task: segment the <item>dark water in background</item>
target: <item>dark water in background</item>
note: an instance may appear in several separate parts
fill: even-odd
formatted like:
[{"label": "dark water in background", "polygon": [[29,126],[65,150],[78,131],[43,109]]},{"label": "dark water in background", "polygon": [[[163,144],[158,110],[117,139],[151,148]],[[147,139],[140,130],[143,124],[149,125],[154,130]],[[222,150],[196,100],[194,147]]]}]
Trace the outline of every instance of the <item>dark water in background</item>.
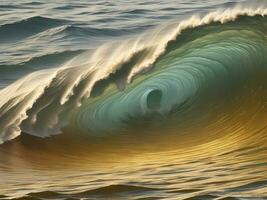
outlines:
[{"label": "dark water in background", "polygon": [[[225,0],[211,1],[80,1],[14,1],[10,2],[1,0],[0,5],[0,143],[0,188],[0,199],[158,199],[267,199],[267,134],[266,125],[267,119],[266,70],[267,36],[266,1],[229,1]],[[203,15],[218,10],[217,14]]]}]

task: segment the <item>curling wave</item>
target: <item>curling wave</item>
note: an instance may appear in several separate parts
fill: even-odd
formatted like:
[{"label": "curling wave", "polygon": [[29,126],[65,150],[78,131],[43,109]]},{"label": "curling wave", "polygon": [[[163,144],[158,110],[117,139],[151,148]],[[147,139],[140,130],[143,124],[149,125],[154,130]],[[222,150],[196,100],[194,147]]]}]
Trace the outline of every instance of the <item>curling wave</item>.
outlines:
[{"label": "curling wave", "polygon": [[193,16],[189,19],[182,21],[178,25],[170,24],[160,27],[153,32],[144,34],[138,38],[106,44],[95,50],[94,54],[85,53],[71,60],[59,68],[41,70],[30,74],[18,80],[0,91],[0,143],[18,137],[22,132],[40,137],[46,137],[60,133],[66,129],[97,136],[128,131],[133,123],[142,124],[143,129],[160,124],[183,122],[184,124],[190,117],[200,118],[199,113],[204,113],[207,106],[225,97],[233,98],[235,92],[247,87],[251,89],[253,84],[257,82],[256,86],[264,86],[264,81],[259,81],[266,72],[267,34],[267,9],[263,6],[256,8],[238,8],[212,12],[204,16]]}]

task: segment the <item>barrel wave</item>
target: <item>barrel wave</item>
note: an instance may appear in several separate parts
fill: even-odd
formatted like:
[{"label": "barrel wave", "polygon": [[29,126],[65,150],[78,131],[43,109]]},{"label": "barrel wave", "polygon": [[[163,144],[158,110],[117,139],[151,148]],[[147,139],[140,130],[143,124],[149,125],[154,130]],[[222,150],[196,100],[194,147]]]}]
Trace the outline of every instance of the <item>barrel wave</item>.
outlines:
[{"label": "barrel wave", "polygon": [[[258,16],[254,17],[240,17],[235,21],[223,25],[219,23],[214,23],[201,27],[185,30],[176,40],[169,42],[165,53],[158,58],[149,71],[139,75],[126,88],[119,92],[114,88],[111,87],[106,91],[92,100],[88,99],[86,103],[75,113],[74,117],[75,125],[86,132],[95,132],[95,133],[125,129],[132,120],[143,120],[144,117],[152,117],[156,115],[163,117],[167,117],[171,113],[173,119],[175,114],[177,117],[187,109],[196,107],[200,100],[204,103],[210,104],[212,100],[216,102],[216,97],[227,100],[226,95],[230,93],[234,96],[238,94],[238,90],[248,86],[253,79],[266,72],[266,19]],[[97,86],[95,90],[100,89]],[[180,110],[176,109],[180,106]]]},{"label": "barrel wave", "polygon": [[[229,199],[265,199],[267,192],[267,82],[267,11],[266,4],[253,2],[250,6],[247,2],[234,7],[221,9],[196,15],[185,16],[181,19],[167,22],[138,34],[133,34],[145,27],[132,27],[132,31],[108,27],[104,30],[75,24],[71,20],[37,16],[0,26],[1,41],[16,45],[25,44],[42,53],[27,60],[19,53],[15,60],[8,62],[4,60],[0,63],[0,111],[0,181],[0,199],[167,199],[212,199],[216,200]],[[69,44],[75,45],[82,38],[88,37],[98,38],[98,42],[106,39],[103,44],[83,49],[80,44],[67,50],[53,52],[55,45],[48,48],[51,52],[42,52],[40,46],[50,38],[65,47]],[[61,6],[56,3],[55,11],[62,10],[84,9],[83,7]],[[123,12],[123,16],[132,14],[143,15],[148,10],[131,10]],[[163,11],[174,12],[174,7]]]},{"label": "barrel wave", "polygon": [[61,67],[37,71],[22,78],[1,90],[1,138],[2,142],[15,138],[23,132],[40,137],[45,137],[60,133],[67,127],[73,130],[97,136],[102,136],[111,132],[118,132],[128,130],[127,126],[144,120],[153,124],[158,120],[166,122],[171,113],[171,121],[190,110],[191,114],[198,112],[196,107],[203,107],[203,101],[209,104],[212,98],[224,96],[230,92],[235,95],[231,90],[241,84],[243,89],[248,83],[242,83],[265,73],[266,59],[266,8],[237,8],[214,12],[202,16],[194,16],[177,24],[170,24],[157,28],[151,33],[145,34],[138,38],[106,44],[97,49],[93,54],[84,53],[65,64]]}]

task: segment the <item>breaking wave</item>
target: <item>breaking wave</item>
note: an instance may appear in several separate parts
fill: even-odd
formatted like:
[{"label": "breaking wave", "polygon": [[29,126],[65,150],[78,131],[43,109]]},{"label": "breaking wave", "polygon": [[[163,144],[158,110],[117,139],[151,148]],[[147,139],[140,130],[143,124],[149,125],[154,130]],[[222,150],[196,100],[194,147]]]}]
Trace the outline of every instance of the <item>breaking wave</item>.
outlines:
[{"label": "breaking wave", "polygon": [[[266,74],[267,54],[267,9],[263,6],[252,8],[239,7],[232,9],[227,9],[209,13],[203,16],[196,15],[177,24],[172,23],[159,27],[136,38],[106,44],[91,52],[83,53],[57,68],[39,70],[21,78],[0,91],[0,143],[17,138],[21,133],[42,137],[46,137],[64,132],[85,133],[95,137],[121,133],[128,133],[135,129],[152,131],[155,127],[170,130],[175,130],[194,123],[194,127],[207,126],[212,123],[203,119],[204,112],[207,116],[204,118],[215,119],[217,115],[223,118],[228,108],[234,108],[241,118],[246,101],[250,105],[253,112],[264,113],[264,96],[252,103],[251,96],[256,97],[260,96],[259,92],[267,88],[264,79]],[[0,27],[0,35],[8,33],[16,24]],[[61,22],[49,20],[48,24],[57,26]],[[28,24],[29,20],[20,22],[20,27]],[[40,21],[44,18],[33,18],[29,21]],[[256,117],[255,113],[250,112],[249,115]],[[262,123],[258,128],[266,125]]]}]

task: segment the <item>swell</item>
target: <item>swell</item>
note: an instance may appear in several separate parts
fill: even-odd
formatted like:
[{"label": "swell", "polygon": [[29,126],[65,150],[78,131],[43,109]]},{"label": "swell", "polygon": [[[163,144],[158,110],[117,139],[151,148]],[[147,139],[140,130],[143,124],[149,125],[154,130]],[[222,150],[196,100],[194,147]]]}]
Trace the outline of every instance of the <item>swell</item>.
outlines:
[{"label": "swell", "polygon": [[43,65],[51,66],[53,62],[58,61],[59,59],[59,63],[62,63],[65,57],[66,57],[67,60],[71,59],[68,57],[74,57],[74,56],[83,52],[83,50],[79,50],[75,51],[68,51],[58,52],[54,52],[50,54],[43,55],[36,57],[32,57],[29,59],[23,62],[17,63],[13,65],[0,65],[1,71],[6,70],[4,69],[9,70],[9,68],[16,68],[17,70],[21,67],[28,66],[34,66],[38,67],[39,64],[40,66],[41,64],[40,68],[44,66],[42,66]]},{"label": "swell", "polygon": [[4,24],[0,26],[0,42],[4,43],[14,41],[16,41],[23,38],[28,37],[41,32],[50,28],[51,28],[63,25],[67,21],[55,19],[38,16],[34,16],[36,17],[31,17],[23,20],[8,24]]},{"label": "swell", "polygon": [[[229,195],[221,194],[217,192],[210,193],[203,191],[200,189],[180,189],[180,190],[168,188],[162,189],[164,188],[155,188],[135,185],[119,184],[107,185],[109,186],[99,187],[94,189],[90,189],[82,192],[71,192],[65,193],[46,190],[48,191],[29,193],[21,197],[15,198],[10,198],[13,199],[23,200],[26,199],[32,199],[36,200],[43,199],[70,199],[93,198],[118,198],[118,196],[121,198],[128,198],[133,195],[138,197],[139,195],[140,199],[162,199],[158,195],[165,196],[172,195],[177,197],[178,196],[183,200],[206,199],[227,200],[232,199],[236,200],[243,199],[243,197],[236,195]],[[251,185],[258,184],[264,187],[264,181],[255,182],[248,184]],[[255,197],[251,198],[249,197],[246,199],[262,199],[266,197]],[[0,196],[0,199],[11,199],[6,196]]]},{"label": "swell", "polygon": [[52,198],[65,199],[69,199],[92,198],[106,198],[117,197],[118,195],[122,196],[126,196],[132,194],[138,195],[148,193],[150,193],[158,190],[155,188],[151,188],[142,186],[126,185],[120,184],[122,185],[109,185],[107,186],[89,190],[78,193],[67,194],[50,191],[46,191],[34,193],[30,193],[22,197],[17,199],[39,199],[48,199]]},{"label": "swell", "polygon": [[[107,44],[95,50],[94,55],[83,54],[71,60],[61,67],[57,68],[37,71],[24,77],[0,91],[0,96],[4,97],[0,102],[1,123],[0,121],[1,138],[0,143],[12,139],[20,135],[21,131],[40,137],[45,137],[56,134],[61,133],[63,127],[68,126],[82,132],[101,132],[106,130],[115,131],[131,118],[149,117],[155,110],[161,115],[170,113],[174,107],[180,111],[180,105],[187,105],[193,95],[198,93],[207,79],[213,79],[215,84],[224,83],[216,80],[216,77],[211,74],[222,73],[225,81],[228,72],[236,77],[241,68],[230,68],[245,58],[244,67],[249,70],[254,67],[257,61],[260,67],[267,62],[263,56],[266,49],[266,35],[265,28],[267,10],[263,7],[257,8],[235,8],[210,13],[202,17],[195,16],[181,22],[176,26],[170,25],[156,29],[152,34],[145,35],[136,39],[130,39],[123,42]],[[216,33],[220,37],[220,31],[231,37],[224,45],[230,45],[229,42],[234,42],[233,51],[229,51],[221,46],[213,47],[223,50],[219,52],[225,57],[219,58],[209,50],[210,55],[196,56],[193,48],[203,53],[211,44],[200,41],[203,35],[211,38],[215,43],[225,38],[212,38],[212,34]],[[171,74],[178,73],[178,79],[172,79],[180,84],[168,85],[172,80]],[[158,76],[162,76],[163,84],[153,86]],[[110,83],[115,83],[122,92],[118,92]],[[256,37],[250,42],[246,40],[252,36]],[[151,73],[142,74],[151,70],[153,65],[154,68]],[[123,112],[112,112],[113,108]],[[214,69],[213,65],[217,65],[219,70]],[[241,36],[237,35],[237,31],[241,31]],[[190,67],[190,61],[192,66],[201,65],[198,67]],[[96,98],[89,98],[93,93]],[[209,64],[205,63],[207,59],[211,61]],[[172,62],[179,68],[172,66]],[[207,71],[211,72],[206,77]],[[102,125],[104,119],[106,124]],[[234,32],[234,37],[230,32]],[[193,58],[198,58],[197,62]],[[169,95],[174,95],[170,99]],[[136,80],[132,82],[135,76]]]},{"label": "swell", "polygon": [[[105,36],[120,36],[126,34],[136,33],[140,31],[148,28],[150,26],[127,28],[123,29],[107,28],[85,27],[81,27],[78,25],[72,24],[71,21],[59,19],[55,19],[46,17],[37,16],[32,17],[11,23],[4,24],[0,26],[0,42],[6,44],[12,42],[16,42],[24,38],[33,37],[29,39],[38,38],[40,34],[45,36],[47,34],[54,37],[60,34],[66,37],[84,37]],[[99,21],[95,21],[96,23]]]},{"label": "swell", "polygon": [[102,28],[86,27],[82,27],[71,25],[67,25],[69,26],[65,26],[59,33],[64,33],[68,35],[76,37],[78,36],[95,37],[99,37],[103,36],[108,37],[112,37],[121,36],[126,34],[137,33],[143,30],[148,28],[149,26],[138,27],[128,28],[124,28],[119,29],[113,28]]},{"label": "swell", "polygon": [[1,89],[5,86],[7,86],[26,75],[33,72],[34,71],[56,67],[63,64],[70,59],[74,57],[83,52],[83,50],[75,50],[77,51],[72,51],[54,52],[50,54],[40,55],[42,56],[33,57],[23,62],[19,62],[11,65],[5,64],[0,65],[0,70],[1,72],[0,77]]}]

